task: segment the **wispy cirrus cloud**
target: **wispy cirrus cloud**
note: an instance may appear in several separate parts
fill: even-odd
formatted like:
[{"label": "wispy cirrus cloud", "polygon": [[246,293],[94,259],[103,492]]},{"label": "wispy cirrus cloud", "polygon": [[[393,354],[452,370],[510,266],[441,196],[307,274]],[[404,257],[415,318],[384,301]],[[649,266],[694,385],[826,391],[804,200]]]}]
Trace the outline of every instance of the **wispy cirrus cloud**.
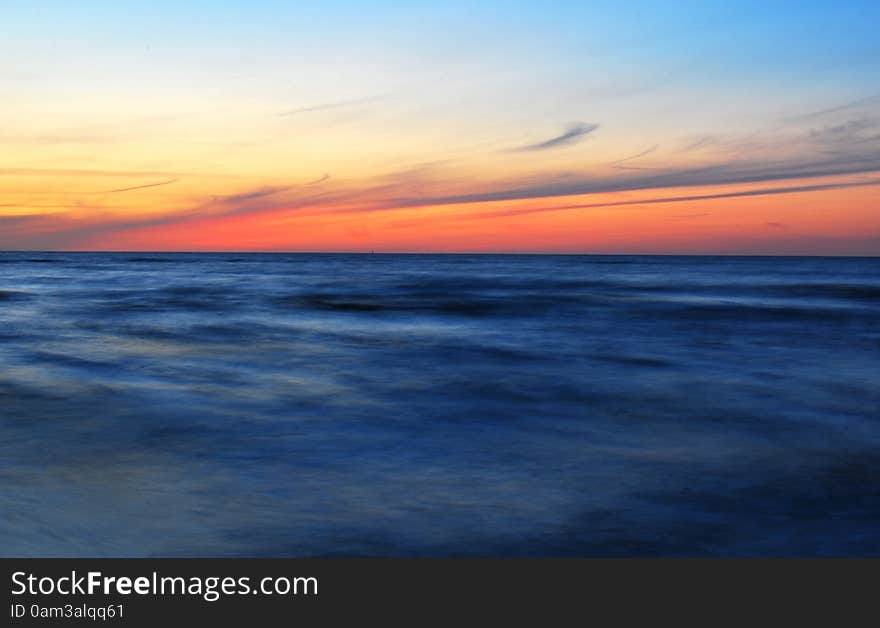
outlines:
[{"label": "wispy cirrus cloud", "polygon": [[807,120],[815,118],[819,118],[843,112],[847,112],[856,109],[880,105],[880,93],[876,93],[871,95],[827,108],[813,111],[793,116],[789,119],[794,121]]},{"label": "wispy cirrus cloud", "polygon": [[[814,141],[802,134],[797,141],[766,140],[753,151],[729,160],[722,159],[709,162],[704,165],[660,168],[649,172],[636,171],[622,175],[596,172],[564,177],[545,176],[537,179],[533,178],[526,184],[516,179],[481,185],[479,190],[440,196],[402,197],[391,200],[396,206],[445,205],[501,201],[508,201],[668,188],[731,185],[870,173],[880,171],[880,147],[872,143],[838,142],[832,152],[826,144],[809,146]],[[805,156],[775,156],[773,149],[790,151],[800,146]]]},{"label": "wispy cirrus cloud", "polygon": [[169,179],[169,180],[127,187],[101,191],[99,192],[95,192],[92,194],[106,194],[126,192],[142,189],[158,187],[173,184],[180,180],[178,179]]},{"label": "wispy cirrus cloud", "polygon": [[37,177],[54,176],[93,177],[116,177],[123,178],[156,177],[163,176],[167,177],[192,176],[197,176],[196,173],[184,172],[113,170],[97,169],[52,168],[0,168],[0,176],[33,176]]},{"label": "wispy cirrus cloud", "polygon": [[305,185],[309,185],[311,186],[320,184],[330,179],[330,173],[326,173],[318,178],[307,182]]},{"label": "wispy cirrus cloud", "polygon": [[[126,216],[87,208],[80,203],[58,206],[77,211],[59,212],[51,214],[22,214],[10,216],[0,216],[0,249],[60,249],[75,248],[86,243],[110,239],[117,234],[139,230],[197,223],[201,221],[270,213],[280,208],[289,211],[310,207],[323,207],[332,196],[314,189],[316,179],[302,184],[282,186],[262,186],[234,194],[214,195],[200,204],[167,212],[157,216]],[[23,208],[21,204],[9,204],[10,207]]]},{"label": "wispy cirrus cloud", "polygon": [[880,152],[880,114],[876,117],[866,117],[850,119],[820,127],[811,129],[809,136],[812,141],[822,144],[827,148],[837,150],[851,148],[870,149],[872,144]]},{"label": "wispy cirrus cloud", "polygon": [[213,197],[213,202],[228,205],[233,205],[267,197],[276,195],[292,188],[289,186],[273,186],[271,187],[262,187],[249,191],[231,195]]},{"label": "wispy cirrus cloud", "polygon": [[[642,205],[704,201],[759,196],[767,196],[822,191],[847,188],[880,186],[880,178],[862,181],[767,188],[741,190],[724,193],[693,195],[686,195],[594,203],[490,211],[469,213],[468,218],[495,218],[527,214],[610,207]],[[703,216],[708,214],[692,214],[687,217]],[[778,222],[773,225],[778,226]]]},{"label": "wispy cirrus cloud", "polygon": [[635,165],[629,163],[647,156],[655,152],[660,147],[656,143],[655,145],[645,150],[633,155],[611,162],[612,167],[625,170],[645,170],[656,169],[651,167]]},{"label": "wispy cirrus cloud", "polygon": [[374,96],[362,98],[340,101],[329,102],[282,111],[275,114],[273,116],[284,118],[298,115],[359,106],[377,102],[388,99],[384,96]]},{"label": "wispy cirrus cloud", "polygon": [[578,122],[570,125],[566,131],[549,139],[543,141],[509,149],[507,152],[530,152],[541,151],[570,145],[580,140],[585,136],[593,132],[599,128],[599,124]]}]

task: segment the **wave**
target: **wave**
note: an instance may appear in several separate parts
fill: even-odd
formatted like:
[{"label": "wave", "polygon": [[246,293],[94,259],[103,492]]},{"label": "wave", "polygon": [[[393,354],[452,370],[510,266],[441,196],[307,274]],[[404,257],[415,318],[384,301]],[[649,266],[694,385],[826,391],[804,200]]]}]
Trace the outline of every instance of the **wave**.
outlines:
[{"label": "wave", "polygon": [[29,293],[22,291],[18,291],[0,290],[0,301],[8,301],[26,298],[33,295]]},{"label": "wave", "polygon": [[864,317],[862,311],[845,308],[813,306],[797,304],[764,305],[756,303],[707,303],[697,304],[689,302],[668,303],[639,301],[632,308],[638,316],[645,317],[663,316],[679,319],[713,321],[738,321],[743,323],[756,322],[790,322],[808,320],[843,320]]},{"label": "wave", "polygon": [[811,283],[809,284],[793,284],[776,287],[773,291],[783,296],[831,298],[846,299],[861,301],[875,301],[880,300],[880,285],[872,284],[831,284]]},{"label": "wave", "polygon": [[86,308],[96,307],[103,310],[121,312],[165,312],[177,310],[189,310],[218,311],[232,307],[242,302],[244,295],[233,289],[198,285],[184,285],[142,290],[118,289],[111,292],[98,293],[94,301],[81,304]]},{"label": "wave", "polygon": [[473,295],[448,295],[441,297],[431,294],[326,294],[299,294],[278,298],[277,303],[298,308],[345,313],[378,313],[382,312],[419,313],[431,313],[478,317],[516,313],[521,314],[535,314],[548,309],[553,305],[553,298],[539,297],[525,299],[503,298]]}]

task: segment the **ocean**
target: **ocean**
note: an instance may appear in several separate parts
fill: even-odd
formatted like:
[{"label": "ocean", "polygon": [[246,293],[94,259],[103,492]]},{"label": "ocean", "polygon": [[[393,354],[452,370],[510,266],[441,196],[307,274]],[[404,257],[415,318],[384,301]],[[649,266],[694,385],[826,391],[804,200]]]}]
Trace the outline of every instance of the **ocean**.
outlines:
[{"label": "ocean", "polygon": [[513,255],[27,253],[0,253],[0,554],[19,556],[880,556],[880,258]]}]

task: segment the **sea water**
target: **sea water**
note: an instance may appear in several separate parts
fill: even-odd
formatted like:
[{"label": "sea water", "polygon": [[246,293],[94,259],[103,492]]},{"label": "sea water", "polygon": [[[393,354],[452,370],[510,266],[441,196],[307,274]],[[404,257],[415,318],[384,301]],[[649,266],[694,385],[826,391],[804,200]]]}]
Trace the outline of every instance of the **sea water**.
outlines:
[{"label": "sea water", "polygon": [[10,556],[659,556],[880,555],[880,258],[455,255],[0,253],[0,554]]}]

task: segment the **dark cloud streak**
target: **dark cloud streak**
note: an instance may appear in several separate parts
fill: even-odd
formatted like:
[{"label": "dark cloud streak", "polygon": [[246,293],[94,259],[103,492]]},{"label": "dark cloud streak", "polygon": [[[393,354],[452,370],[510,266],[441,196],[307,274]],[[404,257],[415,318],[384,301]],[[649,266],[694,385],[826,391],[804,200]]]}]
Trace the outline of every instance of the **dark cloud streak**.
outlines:
[{"label": "dark cloud streak", "polygon": [[641,152],[631,156],[616,160],[610,163],[614,165],[622,164],[631,161],[644,157],[656,151],[659,147],[659,145],[655,145]]},{"label": "dark cloud streak", "polygon": [[804,120],[821,117],[858,108],[867,105],[880,104],[880,93],[872,95],[833,107],[801,114],[790,118],[792,120]]},{"label": "dark cloud streak", "polygon": [[382,97],[367,97],[369,98],[354,99],[350,100],[326,103],[284,111],[275,114],[276,117],[289,117],[301,114],[317,112],[357,106],[375,102],[385,99]]},{"label": "dark cloud streak", "polygon": [[141,189],[150,188],[168,185],[175,183],[180,179],[169,179],[169,180],[147,184],[101,191],[92,193],[93,194],[105,194],[127,192]]},{"label": "dark cloud streak", "polygon": [[840,157],[795,163],[785,161],[724,163],[689,169],[659,171],[655,174],[620,177],[585,177],[578,179],[502,188],[493,190],[456,195],[394,199],[393,204],[398,207],[408,207],[519,200],[662,188],[707,186],[712,185],[730,185],[769,182],[790,179],[803,179],[839,175],[852,175],[880,171],[880,154],[867,153],[862,155],[844,155]]},{"label": "dark cloud streak", "polygon": [[631,156],[611,162],[611,166],[616,169],[623,170],[657,170],[658,168],[654,167],[633,165],[629,163],[651,154],[659,148],[659,145],[654,145],[646,150]]},{"label": "dark cloud streak", "polygon": [[856,187],[880,186],[880,179],[866,181],[795,186],[739,191],[724,193],[653,198],[647,199],[585,204],[577,204],[539,208],[531,208],[504,210],[485,212],[476,212],[467,216],[469,218],[495,218],[537,213],[623,206],[702,201],[733,198],[811,192]]},{"label": "dark cloud streak", "polygon": [[507,150],[507,152],[530,152],[547,150],[573,144],[594,131],[599,128],[599,124],[587,123],[575,123],[568,128],[565,132],[557,136],[544,141],[515,148]]}]

